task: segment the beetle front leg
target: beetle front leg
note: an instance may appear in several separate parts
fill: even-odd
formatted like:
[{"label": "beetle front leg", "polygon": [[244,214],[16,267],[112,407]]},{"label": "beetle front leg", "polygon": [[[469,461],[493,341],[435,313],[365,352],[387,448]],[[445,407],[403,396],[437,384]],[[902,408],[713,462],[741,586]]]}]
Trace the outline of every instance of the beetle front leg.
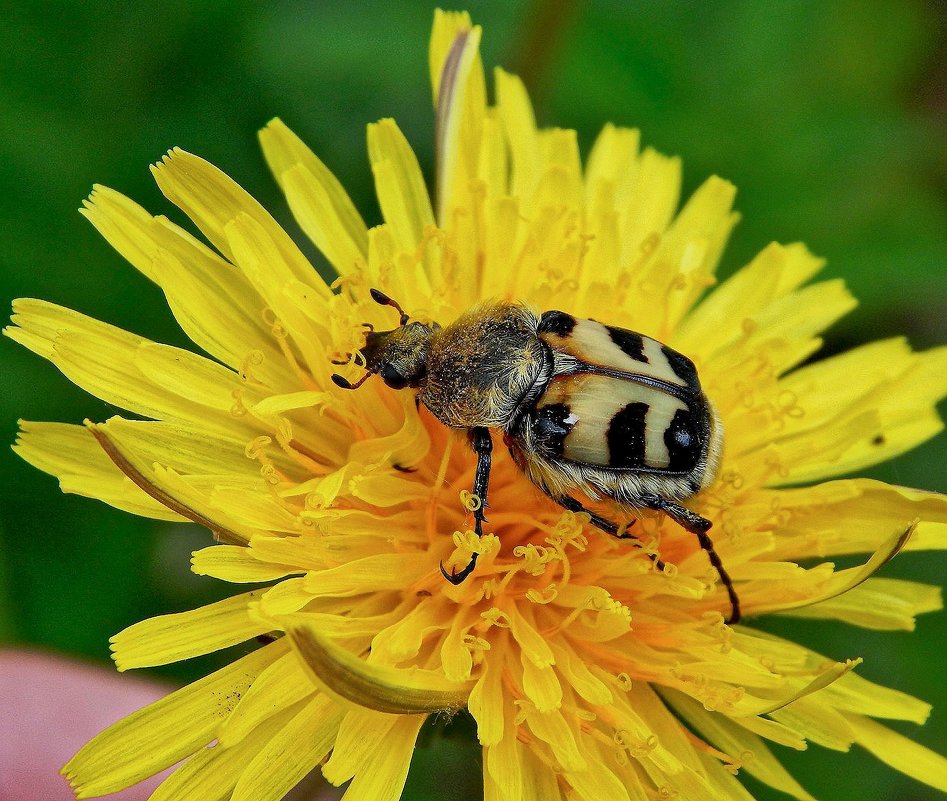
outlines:
[{"label": "beetle front leg", "polygon": [[696,536],[701,547],[707,554],[710,562],[717,572],[726,589],[731,606],[731,614],[726,622],[731,625],[740,621],[741,617],[740,603],[731,579],[714,547],[713,543],[707,532],[712,526],[711,521],[673,502],[658,496],[646,496],[641,499],[648,507],[664,512],[682,527]]},{"label": "beetle front leg", "polygon": [[[474,512],[475,532],[478,537],[483,536],[483,523],[487,521],[485,515],[485,509],[488,505],[487,496],[492,459],[492,439],[488,428],[476,427],[470,430],[469,437],[472,446],[478,458],[473,487],[473,495],[478,499],[478,505]],[[448,573],[441,562],[440,569],[443,576],[453,584],[457,585],[461,583],[472,573],[476,566],[479,553],[473,552],[467,566],[459,572]]]}]

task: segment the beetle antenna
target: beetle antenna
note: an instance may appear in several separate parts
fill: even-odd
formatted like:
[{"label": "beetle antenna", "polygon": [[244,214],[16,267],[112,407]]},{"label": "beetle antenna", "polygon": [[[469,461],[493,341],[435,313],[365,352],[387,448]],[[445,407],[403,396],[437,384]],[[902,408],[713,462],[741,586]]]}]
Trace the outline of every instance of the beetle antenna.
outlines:
[{"label": "beetle antenna", "polygon": [[370,291],[371,296],[376,303],[393,307],[400,315],[400,325],[403,326],[407,324],[409,317],[398,303],[378,289],[372,288]]},{"label": "beetle antenna", "polygon": [[341,388],[351,390],[359,388],[372,374],[371,372],[367,372],[354,384],[339,374],[332,374],[331,378],[334,383]]}]

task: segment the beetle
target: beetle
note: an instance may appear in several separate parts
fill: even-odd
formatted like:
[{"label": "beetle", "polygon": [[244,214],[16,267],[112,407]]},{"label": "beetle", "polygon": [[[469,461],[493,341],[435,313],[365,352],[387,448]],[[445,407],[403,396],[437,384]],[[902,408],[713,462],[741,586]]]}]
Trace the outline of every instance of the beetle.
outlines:
[{"label": "beetle", "polygon": [[[731,606],[730,624],[740,620],[739,598],[707,532],[712,522],[680,504],[713,483],[722,449],[723,429],[712,405],[703,392],[692,360],[645,335],[553,310],[538,315],[523,303],[491,302],[473,308],[446,327],[411,320],[398,303],[375,288],[370,295],[380,305],[393,307],[400,315],[399,327],[387,332],[369,329],[359,355],[366,372],[355,384],[335,373],[331,379],[343,389],[355,389],[376,373],[392,389],[415,388],[418,401],[449,428],[466,430],[477,459],[473,493],[480,502],[474,513],[476,535],[483,536],[493,444],[490,429],[500,429],[514,461],[532,483],[564,509],[588,514],[593,525],[614,536],[635,540],[622,526],[587,509],[572,493],[579,492],[593,501],[606,499],[630,516],[643,509],[659,510],[695,536],[726,588]],[[457,585],[475,570],[478,554],[474,552],[466,568],[456,573],[440,569],[446,579]]]}]

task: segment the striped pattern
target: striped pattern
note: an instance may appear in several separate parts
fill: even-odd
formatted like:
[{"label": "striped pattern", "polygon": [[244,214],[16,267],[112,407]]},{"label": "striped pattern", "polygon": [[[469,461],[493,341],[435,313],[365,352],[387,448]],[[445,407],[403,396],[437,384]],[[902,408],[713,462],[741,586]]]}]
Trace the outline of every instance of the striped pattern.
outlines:
[{"label": "striped pattern", "polygon": [[574,318],[561,312],[545,312],[538,330],[540,336],[553,350],[568,354],[585,364],[614,371],[643,376],[699,392],[699,384],[694,366],[690,360],[654,339],[635,332],[607,326],[592,320]]},{"label": "striped pattern", "polygon": [[658,389],[632,381],[594,374],[578,374],[554,378],[531,414],[536,443],[547,455],[585,464],[626,469],[645,469],[686,472],[697,464],[703,445],[699,420],[685,402]]},{"label": "striped pattern", "polygon": [[597,467],[684,475],[698,469],[705,457],[713,434],[710,410],[701,392],[695,367],[689,359],[647,336],[556,311],[543,313],[538,329],[539,337],[557,353],[571,356],[574,361],[563,361],[560,374],[550,382],[535,407],[528,413],[533,446],[546,457]]}]

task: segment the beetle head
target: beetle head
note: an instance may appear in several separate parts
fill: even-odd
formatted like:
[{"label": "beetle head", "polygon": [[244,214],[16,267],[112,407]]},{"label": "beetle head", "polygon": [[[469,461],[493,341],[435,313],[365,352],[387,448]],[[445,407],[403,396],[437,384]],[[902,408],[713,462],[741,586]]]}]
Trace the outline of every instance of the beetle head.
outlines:
[{"label": "beetle head", "polygon": [[417,322],[408,322],[408,316],[397,303],[376,289],[371,289],[371,295],[378,304],[393,306],[401,315],[399,327],[390,331],[375,332],[369,327],[365,343],[359,352],[367,372],[359,381],[353,384],[338,374],[333,374],[332,379],[338,386],[348,389],[356,389],[372,374],[378,374],[390,388],[397,389],[420,386],[426,376],[427,370],[426,366],[431,336],[436,328]]}]

